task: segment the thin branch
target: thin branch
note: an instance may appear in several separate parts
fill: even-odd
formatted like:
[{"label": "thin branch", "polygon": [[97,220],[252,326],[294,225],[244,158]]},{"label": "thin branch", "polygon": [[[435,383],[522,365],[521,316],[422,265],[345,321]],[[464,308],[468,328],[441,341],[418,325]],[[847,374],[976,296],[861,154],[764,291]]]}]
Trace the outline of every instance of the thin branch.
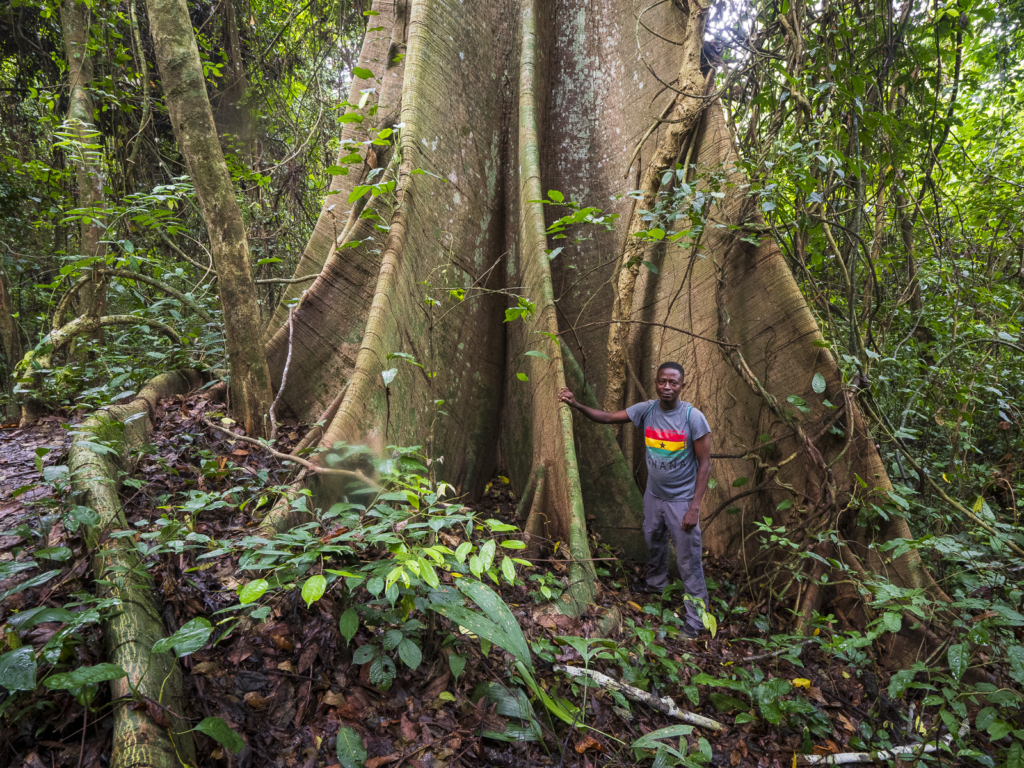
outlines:
[{"label": "thin branch", "polygon": [[289,332],[287,354],[282,376],[281,383],[276,396],[269,410],[269,419],[271,423],[271,429],[270,438],[273,442],[277,437],[278,431],[278,424],[276,418],[276,408],[282,396],[285,389],[293,351],[294,313],[294,307],[290,307],[288,317],[288,330]]},{"label": "thin branch", "polygon": [[558,335],[581,330],[591,327],[615,324],[638,324],[659,327],[681,333],[685,335],[723,347],[730,348],[736,348],[740,345],[724,342],[699,335],[683,329],[659,323],[649,321],[633,320],[609,320],[607,321],[598,321],[589,323],[564,331],[560,331]]},{"label": "thin branch", "polygon": [[299,457],[279,452],[260,441],[253,438],[238,434],[226,428],[217,425],[204,416],[202,420],[206,425],[227,435],[234,439],[242,441],[259,447],[271,455],[280,460],[297,464],[316,474],[343,477],[347,479],[361,482],[374,489],[380,489],[379,485],[358,471],[328,468],[319,466]]},{"label": "thin branch", "polygon": [[254,282],[257,284],[293,284],[312,281],[321,275],[320,273],[316,273],[297,278],[275,278],[259,279]]}]

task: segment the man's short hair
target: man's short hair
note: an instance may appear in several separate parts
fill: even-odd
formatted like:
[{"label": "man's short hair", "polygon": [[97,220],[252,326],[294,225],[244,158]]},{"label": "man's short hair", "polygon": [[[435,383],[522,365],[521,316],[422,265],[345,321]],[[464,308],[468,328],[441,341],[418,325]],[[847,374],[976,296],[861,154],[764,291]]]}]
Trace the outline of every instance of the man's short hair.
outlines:
[{"label": "man's short hair", "polygon": [[658,367],[657,373],[659,373],[665,369],[672,369],[678,371],[680,374],[681,378],[685,380],[685,373],[684,369],[681,364],[674,362],[664,362]]}]

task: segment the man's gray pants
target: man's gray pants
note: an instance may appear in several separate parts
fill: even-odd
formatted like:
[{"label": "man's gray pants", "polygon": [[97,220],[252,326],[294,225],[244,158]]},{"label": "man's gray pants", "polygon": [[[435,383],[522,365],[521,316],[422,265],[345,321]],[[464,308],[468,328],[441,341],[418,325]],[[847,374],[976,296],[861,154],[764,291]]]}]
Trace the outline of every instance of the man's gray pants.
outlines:
[{"label": "man's gray pants", "polygon": [[699,524],[689,531],[682,529],[682,521],[690,505],[690,501],[668,501],[656,498],[647,492],[644,497],[644,533],[650,556],[647,585],[654,590],[661,590],[668,584],[669,552],[669,535],[674,543],[679,573],[685,592],[692,600],[685,600],[686,628],[697,633],[705,628],[693,599],[699,599],[708,607],[708,595],[702,565],[702,538]]}]

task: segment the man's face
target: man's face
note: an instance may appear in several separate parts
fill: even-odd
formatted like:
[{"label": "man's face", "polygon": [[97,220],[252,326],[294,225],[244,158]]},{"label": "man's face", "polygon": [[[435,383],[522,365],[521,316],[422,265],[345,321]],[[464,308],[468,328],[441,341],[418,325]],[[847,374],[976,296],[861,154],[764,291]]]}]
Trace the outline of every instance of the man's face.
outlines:
[{"label": "man's face", "polygon": [[683,376],[679,371],[669,368],[658,371],[655,383],[657,392],[661,401],[668,403],[673,403],[678,399],[682,390],[683,380]]}]

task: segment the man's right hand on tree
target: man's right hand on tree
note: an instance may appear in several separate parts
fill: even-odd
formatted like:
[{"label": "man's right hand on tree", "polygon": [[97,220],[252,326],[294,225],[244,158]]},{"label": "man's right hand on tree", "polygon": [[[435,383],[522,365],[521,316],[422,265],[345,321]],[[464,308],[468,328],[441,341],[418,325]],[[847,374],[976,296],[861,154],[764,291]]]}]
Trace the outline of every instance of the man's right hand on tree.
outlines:
[{"label": "man's right hand on tree", "polygon": [[562,387],[558,396],[559,401],[570,406],[576,406],[577,402],[574,393],[566,387]]}]

